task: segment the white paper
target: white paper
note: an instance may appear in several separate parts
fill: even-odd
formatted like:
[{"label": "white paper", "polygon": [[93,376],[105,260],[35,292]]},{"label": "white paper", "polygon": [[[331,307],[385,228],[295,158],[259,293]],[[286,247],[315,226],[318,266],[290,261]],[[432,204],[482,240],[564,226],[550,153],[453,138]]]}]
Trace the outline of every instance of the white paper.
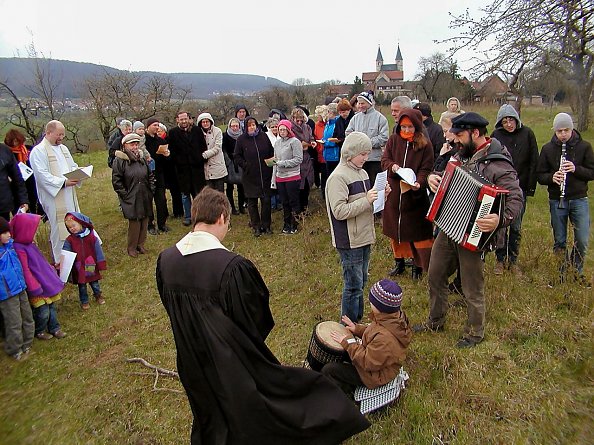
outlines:
[{"label": "white paper", "polygon": [[415,184],[416,180],[416,175],[414,171],[412,169],[408,168],[399,168],[396,172],[402,179],[405,182],[411,186]]},{"label": "white paper", "polygon": [[387,171],[383,171],[377,174],[376,177],[374,187],[378,193],[378,198],[374,201],[373,208],[374,206],[373,213],[381,212],[384,208],[385,200],[385,190],[387,182]]},{"label": "white paper", "polygon": [[67,173],[66,172],[63,176],[71,180],[84,180],[89,178],[92,177],[93,167],[93,165],[89,165],[89,166],[77,169],[71,172]]},{"label": "white paper", "polygon": [[33,170],[25,164],[23,162],[19,162],[18,165],[19,168],[24,181],[25,181],[33,174]]},{"label": "white paper", "polygon": [[60,261],[60,280],[65,284],[68,280],[68,276],[69,276],[75,260],[76,258],[76,253],[64,250],[61,250]]}]

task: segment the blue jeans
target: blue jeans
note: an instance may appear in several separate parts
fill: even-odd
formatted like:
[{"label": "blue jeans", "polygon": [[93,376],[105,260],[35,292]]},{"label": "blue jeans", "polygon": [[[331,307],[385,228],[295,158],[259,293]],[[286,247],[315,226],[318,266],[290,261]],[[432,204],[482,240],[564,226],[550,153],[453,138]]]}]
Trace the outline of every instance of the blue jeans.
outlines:
[{"label": "blue jeans", "polygon": [[44,304],[41,306],[33,308],[33,316],[35,323],[35,335],[40,334],[47,331],[52,334],[60,330],[60,325],[57,318],[57,313],[56,308],[54,303],[49,304]]},{"label": "blue jeans", "polygon": [[347,315],[353,322],[357,323],[363,318],[364,306],[364,302],[363,291],[368,279],[368,273],[371,245],[367,245],[359,248],[349,249],[337,249],[340,256],[343,274],[343,287],[341,309],[341,315]]},{"label": "blue jeans", "polygon": [[[79,293],[80,304],[88,304],[89,300],[86,283],[78,283]],[[101,294],[101,291],[99,281],[95,281],[88,283],[90,285],[94,295],[96,297]]]},{"label": "blue jeans", "polygon": [[510,264],[515,264],[518,258],[521,238],[521,229],[523,217],[526,209],[526,195],[524,194],[523,204],[520,212],[512,222],[505,230],[504,242],[504,246],[496,250],[496,257],[498,262],[503,262],[507,259]]},{"label": "blue jeans", "polygon": [[192,199],[190,194],[181,193],[184,215],[184,219],[188,221],[192,220],[191,219],[191,209]]},{"label": "blue jeans", "polygon": [[[569,264],[574,267],[581,276],[583,273],[583,266],[585,257],[588,247],[589,229],[590,221],[588,197],[565,201],[566,209],[558,209],[559,200],[549,200],[550,208],[551,222],[554,238],[554,252],[563,254],[565,259],[562,268],[562,274],[566,269]],[[567,224],[568,218],[572,225],[574,233],[574,241],[571,253],[567,257]]]}]

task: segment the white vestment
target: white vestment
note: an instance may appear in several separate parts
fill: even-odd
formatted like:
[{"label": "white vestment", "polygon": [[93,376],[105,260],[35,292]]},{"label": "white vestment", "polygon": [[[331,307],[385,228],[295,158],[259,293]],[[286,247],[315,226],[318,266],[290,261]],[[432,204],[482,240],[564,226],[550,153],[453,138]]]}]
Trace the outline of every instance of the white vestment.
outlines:
[{"label": "white vestment", "polygon": [[[54,260],[57,264],[60,260],[60,254],[65,240],[68,235],[64,222],[64,212],[80,212],[74,187],[63,187],[66,180],[63,174],[77,169],[78,165],[74,161],[66,145],[53,146],[44,138],[31,152],[29,159],[33,170],[38,194],[38,198],[48,218],[50,225],[50,238]],[[50,164],[50,157],[55,157],[57,163],[53,168],[58,168],[60,175],[56,175],[57,171],[52,172]]]}]

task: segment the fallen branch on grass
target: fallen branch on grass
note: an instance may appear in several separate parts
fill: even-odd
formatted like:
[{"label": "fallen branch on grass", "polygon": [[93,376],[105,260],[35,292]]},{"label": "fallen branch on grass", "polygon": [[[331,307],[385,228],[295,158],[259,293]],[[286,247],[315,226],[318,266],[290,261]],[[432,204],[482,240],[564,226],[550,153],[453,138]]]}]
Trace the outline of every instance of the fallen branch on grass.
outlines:
[{"label": "fallen branch on grass", "polygon": [[142,358],[129,358],[125,360],[129,363],[140,363],[144,366],[154,370],[155,376],[153,386],[153,391],[168,391],[178,393],[183,393],[183,391],[174,389],[157,387],[158,380],[161,375],[168,377],[171,377],[179,379],[179,374],[175,371],[170,370],[153,365]]}]

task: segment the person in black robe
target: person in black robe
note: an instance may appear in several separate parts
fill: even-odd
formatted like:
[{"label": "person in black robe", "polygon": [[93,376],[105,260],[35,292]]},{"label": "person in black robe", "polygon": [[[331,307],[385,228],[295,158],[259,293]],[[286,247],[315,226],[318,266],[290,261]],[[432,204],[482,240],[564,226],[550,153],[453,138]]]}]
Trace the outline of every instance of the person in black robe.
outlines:
[{"label": "person in black robe", "polygon": [[204,188],[192,202],[192,222],[194,229],[174,246],[162,252],[158,258],[156,274],[158,290],[163,304],[170,318],[177,350],[177,368],[194,416],[191,444],[284,444],[336,444],[366,429],[370,424],[343,392],[320,373],[305,368],[282,366],[264,342],[275,324],[269,306],[269,292],[261,276],[252,262],[226,249],[221,243],[228,230],[231,206],[225,195],[211,188]]}]

